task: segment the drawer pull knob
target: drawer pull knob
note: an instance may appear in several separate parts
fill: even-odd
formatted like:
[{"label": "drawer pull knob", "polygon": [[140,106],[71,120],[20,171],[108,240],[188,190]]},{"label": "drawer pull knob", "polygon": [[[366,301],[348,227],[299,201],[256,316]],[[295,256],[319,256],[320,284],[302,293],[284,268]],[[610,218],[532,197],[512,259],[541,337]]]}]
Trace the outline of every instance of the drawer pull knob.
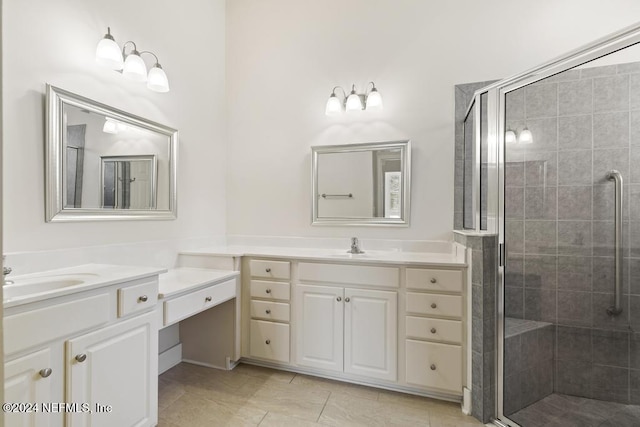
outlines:
[{"label": "drawer pull knob", "polygon": [[346,303],[350,302],[350,298],[348,297],[347,297],[345,298],[345,302],[348,302]]},{"label": "drawer pull knob", "polygon": [[431,333],[434,334],[436,333],[436,328],[431,328]]},{"label": "drawer pull knob", "polygon": [[85,361],[87,357],[86,354],[82,353],[75,356],[75,359],[76,361],[81,363]]},{"label": "drawer pull knob", "polygon": [[39,371],[39,373],[42,378],[46,378],[50,376],[52,372],[52,369],[50,368],[44,368]]},{"label": "drawer pull knob", "polygon": [[341,303],[342,299],[341,297],[337,297],[336,299],[339,303],[340,301]]},{"label": "drawer pull knob", "polygon": [[138,302],[147,302],[148,300],[148,299],[147,295],[143,295],[138,298]]},{"label": "drawer pull knob", "polygon": [[437,279],[435,278],[431,278],[430,282],[433,284],[435,284],[437,281]]},{"label": "drawer pull knob", "polygon": [[270,314],[271,312],[270,308],[269,310],[268,308],[266,311],[266,314]]},{"label": "drawer pull knob", "polygon": [[266,293],[269,294],[271,294],[272,290],[271,292],[271,289],[266,289]]},{"label": "drawer pull knob", "polygon": [[268,273],[272,272],[271,271],[271,268],[266,268],[265,272],[266,271]]},{"label": "drawer pull knob", "polygon": [[212,297],[211,296],[207,296],[205,299],[205,302],[210,302],[212,301]]},{"label": "drawer pull knob", "polygon": [[270,339],[268,339],[264,342],[268,345],[270,345],[271,342]]},{"label": "drawer pull knob", "polygon": [[432,309],[436,309],[437,308],[437,304],[436,303],[432,303],[431,306]]},{"label": "drawer pull knob", "polygon": [[436,366],[435,364],[431,364],[430,369],[434,371],[436,370]]}]

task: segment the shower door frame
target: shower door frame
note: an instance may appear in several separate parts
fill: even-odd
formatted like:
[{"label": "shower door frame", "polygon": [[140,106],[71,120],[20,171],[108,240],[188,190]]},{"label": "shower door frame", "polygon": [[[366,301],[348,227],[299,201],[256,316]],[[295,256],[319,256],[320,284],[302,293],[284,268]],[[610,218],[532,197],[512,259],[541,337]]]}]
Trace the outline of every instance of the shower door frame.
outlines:
[{"label": "shower door frame", "polygon": [[[530,70],[500,81],[481,89],[473,96],[479,100],[480,94],[487,93],[488,135],[489,152],[495,154],[496,164],[491,161],[491,153],[488,161],[489,173],[489,188],[489,203],[497,199],[497,210],[496,221],[488,221],[488,232],[498,234],[498,255],[496,309],[496,358],[495,362],[496,384],[496,418],[492,420],[495,425],[507,427],[519,425],[504,415],[504,324],[505,312],[504,308],[505,262],[505,148],[506,94],[536,82],[636,44],[640,43],[640,22],[566,54]],[[480,138],[478,136],[476,149],[480,150]],[[480,191],[479,186],[475,186],[474,191]],[[487,214],[492,215],[490,207]],[[479,232],[479,223],[475,229]],[[480,213],[476,211],[476,219]]]}]

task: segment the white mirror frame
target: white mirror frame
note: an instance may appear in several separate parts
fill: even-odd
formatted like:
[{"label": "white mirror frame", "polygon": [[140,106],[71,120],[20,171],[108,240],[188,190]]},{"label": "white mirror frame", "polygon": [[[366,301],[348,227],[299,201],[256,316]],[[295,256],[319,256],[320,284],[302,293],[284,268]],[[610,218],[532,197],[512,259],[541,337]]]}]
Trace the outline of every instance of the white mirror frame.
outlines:
[{"label": "white mirror frame", "polygon": [[[81,96],[47,84],[46,89],[46,107],[45,178],[45,218],[47,222],[109,221],[118,220],[172,220],[177,218],[177,173],[178,151],[178,131],[174,129],[125,112]],[[121,210],[94,208],[65,208],[63,191],[64,187],[64,175],[66,158],[64,154],[65,128],[63,109],[64,104],[94,112],[140,128],[164,135],[168,138],[169,146],[169,208],[165,210]]]},{"label": "white mirror frame", "polygon": [[[318,146],[311,147],[312,153],[312,225],[349,226],[385,226],[408,227],[410,222],[411,152],[411,141],[406,139],[401,141],[363,143],[340,145]],[[386,149],[400,149],[401,153],[402,185],[402,199],[401,218],[390,218],[376,217],[364,218],[328,217],[318,217],[318,204],[320,195],[318,189],[318,154],[341,153]]]}]

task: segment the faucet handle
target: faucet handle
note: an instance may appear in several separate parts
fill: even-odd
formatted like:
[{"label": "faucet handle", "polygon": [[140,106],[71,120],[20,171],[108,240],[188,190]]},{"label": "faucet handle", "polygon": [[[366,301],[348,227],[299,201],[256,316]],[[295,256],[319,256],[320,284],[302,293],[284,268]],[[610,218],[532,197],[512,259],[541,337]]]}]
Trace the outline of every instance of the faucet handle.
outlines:
[{"label": "faucet handle", "polygon": [[3,265],[3,274],[4,276],[8,275],[12,272],[12,268],[8,267],[4,267]]},{"label": "faucet handle", "polygon": [[358,243],[358,238],[356,237],[352,237],[351,240],[351,244],[353,245],[357,245]]}]

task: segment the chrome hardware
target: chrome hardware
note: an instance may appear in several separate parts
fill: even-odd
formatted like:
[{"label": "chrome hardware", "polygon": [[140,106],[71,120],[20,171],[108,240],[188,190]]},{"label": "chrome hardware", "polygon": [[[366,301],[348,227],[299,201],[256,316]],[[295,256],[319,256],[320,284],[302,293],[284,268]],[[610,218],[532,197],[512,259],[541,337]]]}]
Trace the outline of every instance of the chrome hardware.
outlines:
[{"label": "chrome hardware", "polygon": [[615,225],[615,247],[614,256],[615,262],[614,293],[614,305],[606,309],[609,316],[615,316],[622,313],[621,299],[623,275],[623,232],[622,228],[623,216],[623,180],[619,171],[615,170],[611,170],[607,175],[607,179],[615,182],[614,227]]},{"label": "chrome hardware", "polygon": [[347,251],[347,253],[356,254],[361,254],[365,252],[359,247],[359,241],[357,237],[352,237],[351,240],[351,249]]},{"label": "chrome hardware", "polygon": [[[3,265],[3,275],[4,279],[3,280],[3,284],[9,285],[14,284],[14,282],[10,280],[6,280],[6,276],[10,274],[12,272],[12,268],[11,267],[7,267]],[[4,261],[6,257],[7,256],[2,256],[3,263],[4,265]]]},{"label": "chrome hardware", "polygon": [[431,328],[431,331],[429,331],[433,334],[437,333],[436,332],[436,328]]},{"label": "chrome hardware", "polygon": [[271,268],[266,268],[265,272],[266,271],[268,273],[272,272],[271,271]]},{"label": "chrome hardware", "polygon": [[85,361],[87,357],[86,354],[82,353],[75,356],[75,359],[76,361],[81,363]]},{"label": "chrome hardware", "polygon": [[436,366],[435,364],[431,364],[430,367],[430,369],[434,371],[436,370]]},{"label": "chrome hardware", "polygon": [[266,314],[270,314],[271,312],[270,308],[269,310],[268,308],[266,311]]},{"label": "chrome hardware", "polygon": [[210,302],[212,301],[212,297],[208,296],[205,298],[205,302]]},{"label": "chrome hardware", "polygon": [[266,289],[266,293],[269,294],[271,293],[271,289]]},{"label": "chrome hardware", "polygon": [[271,343],[270,339],[268,339],[264,342],[268,345]]},{"label": "chrome hardware", "polygon": [[431,306],[432,309],[436,309],[437,308],[437,304],[436,303],[432,303]]},{"label": "chrome hardware", "polygon": [[346,303],[350,302],[350,298],[348,297],[347,297],[345,298],[345,302],[348,302]]},{"label": "chrome hardware", "polygon": [[52,369],[50,368],[44,368],[39,371],[39,373],[42,378],[46,378],[50,376],[52,373]]},{"label": "chrome hardware", "polygon": [[143,295],[138,298],[138,302],[147,302],[148,300],[148,299],[147,295]]},{"label": "chrome hardware", "polygon": [[339,297],[339,296],[335,299],[339,302],[343,301],[342,300],[342,297]]},{"label": "chrome hardware", "polygon": [[437,281],[437,279],[435,278],[431,278],[430,282],[433,284],[435,284]]}]

